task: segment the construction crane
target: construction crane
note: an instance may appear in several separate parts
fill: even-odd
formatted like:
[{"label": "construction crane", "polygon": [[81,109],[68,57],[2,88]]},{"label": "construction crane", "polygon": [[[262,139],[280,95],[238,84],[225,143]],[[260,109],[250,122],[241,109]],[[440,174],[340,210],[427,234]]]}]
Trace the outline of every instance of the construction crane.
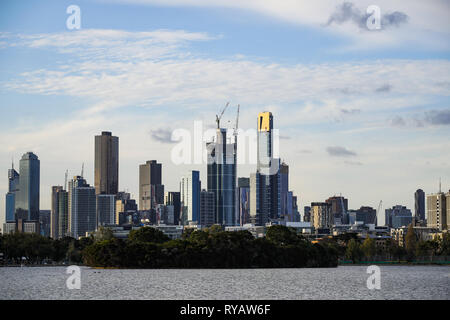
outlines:
[{"label": "construction crane", "polygon": [[221,112],[220,115],[216,115],[216,120],[218,130],[220,127],[220,120],[222,117],[229,104],[229,102],[227,102],[225,106]]}]

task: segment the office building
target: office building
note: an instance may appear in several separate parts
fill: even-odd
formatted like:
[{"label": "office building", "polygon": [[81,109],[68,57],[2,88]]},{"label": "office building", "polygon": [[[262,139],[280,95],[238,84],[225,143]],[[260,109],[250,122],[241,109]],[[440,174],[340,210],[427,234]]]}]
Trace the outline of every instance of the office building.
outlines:
[{"label": "office building", "polygon": [[419,221],[425,221],[426,217],[425,216],[425,192],[421,189],[417,189],[414,195],[415,211],[415,218]]},{"label": "office building", "polygon": [[174,216],[174,220],[173,224],[178,225],[180,224],[181,218],[181,197],[180,192],[165,192],[164,200],[164,204],[167,205],[171,205],[173,206]]},{"label": "office building", "polygon": [[[40,162],[37,156],[31,152],[27,152],[22,157],[20,161],[20,169],[19,190],[16,194],[15,204],[16,214],[16,219],[24,221],[38,223],[39,221],[39,209],[40,187]],[[32,227],[36,230],[37,228]]]},{"label": "office building", "polygon": [[348,223],[353,225],[359,222],[365,225],[369,224],[373,224],[376,225],[377,223],[377,213],[375,209],[371,207],[365,206],[363,206],[359,208],[361,209],[353,210],[349,210],[348,213]]},{"label": "office building", "polygon": [[183,210],[182,224],[185,225],[189,224],[189,222],[199,222],[200,206],[200,194],[201,190],[200,173],[199,171],[192,171],[181,178],[180,185],[180,194],[182,210]]},{"label": "office building", "polygon": [[104,131],[99,135],[95,136],[95,165],[94,180],[96,194],[118,194],[119,178],[119,138],[115,136],[112,136],[111,132]]},{"label": "office building", "polygon": [[120,225],[121,224],[120,220],[120,216],[122,213],[131,212],[136,212],[138,209],[136,202],[133,198],[132,200],[131,197],[130,193],[123,192],[119,192],[117,196],[116,197],[115,212],[115,216],[114,220],[116,224]]},{"label": "office building", "polygon": [[399,228],[403,226],[408,226],[412,221],[412,215],[411,210],[404,206],[399,205],[395,205],[397,206],[394,206],[390,209],[385,209],[385,226],[388,226],[392,228]]},{"label": "office building", "polygon": [[8,191],[6,195],[5,202],[5,222],[15,222],[15,208],[16,196],[19,189],[20,184],[19,179],[20,177],[18,172],[14,169],[14,165],[12,162],[12,167],[8,171]]},{"label": "office building", "polygon": [[68,193],[68,200],[69,216],[68,227],[70,235],[76,239],[86,235],[86,232],[91,232],[96,230],[97,223],[96,210],[96,192],[95,188],[90,186],[82,176],[76,176],[69,182]]},{"label": "office building", "polygon": [[149,210],[156,207],[156,204],[164,204],[164,188],[162,185],[162,164],[157,162],[156,160],[151,160],[139,166],[139,210]]},{"label": "office building", "polygon": [[116,202],[115,195],[99,194],[98,193],[96,201],[96,212],[97,222],[96,224],[97,228],[101,226],[110,225],[115,224],[115,218],[116,214],[115,206]]},{"label": "office building", "polygon": [[202,190],[200,193],[200,205],[199,224],[203,227],[208,227],[213,225],[215,220],[215,217],[214,212],[215,208],[214,201],[215,203],[214,193],[210,191]]},{"label": "office building", "polygon": [[331,204],[331,210],[335,224],[342,224],[346,221],[344,216],[345,214],[348,210],[348,199],[345,198],[341,196],[334,196],[329,198],[324,202]]}]

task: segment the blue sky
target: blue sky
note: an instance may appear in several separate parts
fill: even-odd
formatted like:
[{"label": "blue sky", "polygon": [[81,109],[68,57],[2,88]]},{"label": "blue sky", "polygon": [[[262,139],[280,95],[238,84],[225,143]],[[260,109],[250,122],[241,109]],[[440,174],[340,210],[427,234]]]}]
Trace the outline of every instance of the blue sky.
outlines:
[{"label": "blue sky", "polygon": [[[301,207],[339,193],[349,198],[350,208],[366,205],[377,206],[382,199],[385,208],[400,203],[412,208],[413,192],[420,187],[428,193],[437,191],[438,179],[442,177],[444,189],[450,188],[450,75],[450,48],[449,3],[445,1],[359,1],[355,3],[331,0],[315,1],[206,1],[202,0],[6,1],[0,3],[0,139],[2,147],[0,151],[0,193],[7,193],[7,169],[13,156],[16,166],[23,152],[34,151],[41,160],[41,208],[50,208],[50,186],[63,183],[65,169],[72,175],[77,174],[84,161],[87,181],[93,183],[93,136],[104,130],[110,130],[120,138],[120,188],[132,192],[137,199],[137,170],[139,164],[153,158],[163,162],[163,178],[167,189],[176,191],[179,179],[187,170],[200,169],[205,186],[206,166],[173,165],[170,156],[174,143],[157,137],[160,132],[166,137],[177,128],[192,129],[194,121],[202,120],[205,127],[213,125],[216,114],[227,101],[241,105],[240,125],[246,129],[255,127],[257,113],[264,110],[272,111],[281,136],[280,155],[290,166],[290,187],[299,198]],[[381,8],[382,30],[371,31],[362,25],[366,8],[374,3]],[[81,8],[81,30],[66,29],[66,8],[73,3]],[[251,165],[240,168],[239,175],[246,176],[254,169]],[[4,197],[0,198],[0,222],[4,217]],[[233,121],[235,109],[230,108],[224,117]]]}]

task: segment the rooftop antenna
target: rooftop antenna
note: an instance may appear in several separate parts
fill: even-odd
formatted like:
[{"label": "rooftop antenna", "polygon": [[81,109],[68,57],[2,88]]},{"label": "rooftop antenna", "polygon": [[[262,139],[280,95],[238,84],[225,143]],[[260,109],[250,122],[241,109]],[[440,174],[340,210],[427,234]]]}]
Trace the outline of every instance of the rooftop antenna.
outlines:
[{"label": "rooftop antenna", "polygon": [[82,164],[81,176],[83,179],[84,171],[84,161]]},{"label": "rooftop antenna", "polygon": [[439,179],[439,193],[441,193],[441,176]]},{"label": "rooftop antenna", "polygon": [[12,169],[14,169],[14,160],[13,155],[11,159],[12,161]]}]

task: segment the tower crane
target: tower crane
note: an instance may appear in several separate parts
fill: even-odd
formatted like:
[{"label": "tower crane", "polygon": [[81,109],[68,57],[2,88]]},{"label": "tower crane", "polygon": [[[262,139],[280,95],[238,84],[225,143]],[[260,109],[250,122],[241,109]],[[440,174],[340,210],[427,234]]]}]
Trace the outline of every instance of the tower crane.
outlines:
[{"label": "tower crane", "polygon": [[229,102],[227,102],[225,106],[221,112],[220,115],[216,115],[216,120],[218,130],[220,127],[220,120],[222,117],[229,104]]}]

